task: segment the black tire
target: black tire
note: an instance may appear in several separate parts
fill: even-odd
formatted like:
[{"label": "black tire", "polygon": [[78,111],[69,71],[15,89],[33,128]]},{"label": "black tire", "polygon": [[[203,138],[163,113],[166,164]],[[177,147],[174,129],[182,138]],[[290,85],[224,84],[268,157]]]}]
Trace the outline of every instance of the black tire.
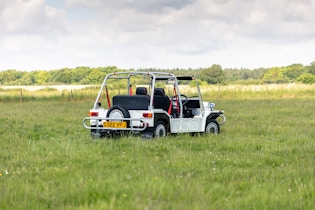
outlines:
[{"label": "black tire", "polygon": [[154,129],[154,137],[157,138],[161,138],[166,137],[167,133],[167,128],[164,122],[160,121],[158,121]]},{"label": "black tire", "polygon": [[[108,111],[106,117],[109,118],[130,118],[130,114],[126,108],[122,106],[118,105],[114,105],[116,106],[112,106]],[[125,121],[127,122],[127,127],[129,127],[129,121]]]},{"label": "black tire", "polygon": [[209,121],[208,119],[205,127],[205,133],[208,134],[218,134],[220,133],[220,129],[219,125],[217,121],[213,119],[209,119]]}]

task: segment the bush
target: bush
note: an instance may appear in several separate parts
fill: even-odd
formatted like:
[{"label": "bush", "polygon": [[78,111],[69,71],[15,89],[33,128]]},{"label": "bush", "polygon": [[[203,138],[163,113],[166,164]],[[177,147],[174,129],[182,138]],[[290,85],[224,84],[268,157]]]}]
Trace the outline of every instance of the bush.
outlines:
[{"label": "bush", "polygon": [[306,84],[314,84],[315,82],[315,76],[309,73],[305,73],[301,75],[296,79],[296,81]]}]

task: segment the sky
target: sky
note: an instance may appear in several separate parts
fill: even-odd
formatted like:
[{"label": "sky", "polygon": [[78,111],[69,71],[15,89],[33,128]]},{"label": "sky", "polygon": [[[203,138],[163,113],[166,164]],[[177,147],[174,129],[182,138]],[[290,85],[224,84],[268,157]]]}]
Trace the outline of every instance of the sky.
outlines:
[{"label": "sky", "polygon": [[206,68],[218,63],[223,68],[248,68],[253,69],[263,67],[287,66],[293,64],[309,65],[315,61],[315,0],[0,0],[0,70],[16,69],[25,71],[34,70],[47,70],[65,68],[74,68],[79,66],[98,67],[115,66],[122,69],[166,68]]}]

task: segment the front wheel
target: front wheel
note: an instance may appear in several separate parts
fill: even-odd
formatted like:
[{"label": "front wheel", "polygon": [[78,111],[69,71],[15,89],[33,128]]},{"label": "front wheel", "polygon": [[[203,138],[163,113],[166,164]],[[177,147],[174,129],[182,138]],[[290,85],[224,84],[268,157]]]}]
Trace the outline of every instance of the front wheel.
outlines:
[{"label": "front wheel", "polygon": [[205,129],[205,133],[210,134],[219,134],[220,130],[219,124],[217,123],[218,122],[212,119],[210,119],[209,121],[208,119]]},{"label": "front wheel", "polygon": [[155,127],[154,133],[154,137],[157,138],[166,137],[167,133],[167,129],[165,123],[161,121],[159,121]]}]

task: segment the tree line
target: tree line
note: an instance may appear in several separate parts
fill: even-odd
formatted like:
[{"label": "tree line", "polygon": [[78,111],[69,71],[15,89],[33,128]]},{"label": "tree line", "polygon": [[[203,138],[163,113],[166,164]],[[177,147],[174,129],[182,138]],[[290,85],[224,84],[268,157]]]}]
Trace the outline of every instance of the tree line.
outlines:
[{"label": "tree line", "polygon": [[[301,64],[297,64],[281,67],[250,69],[222,69],[221,65],[215,64],[208,68],[188,69],[157,69],[153,68],[147,69],[139,69],[136,71],[151,71],[170,72],[176,75],[187,76],[194,76],[202,82],[210,84],[253,84],[276,83],[287,83],[298,82],[308,84],[315,84],[315,62],[313,62],[309,65],[305,66]],[[88,67],[66,68],[55,70],[20,71],[16,70],[10,70],[0,71],[0,85],[36,85],[71,84],[100,84],[108,73],[124,71],[135,71],[132,69],[119,69],[114,66],[110,66],[106,67],[98,67],[94,68]]]}]

